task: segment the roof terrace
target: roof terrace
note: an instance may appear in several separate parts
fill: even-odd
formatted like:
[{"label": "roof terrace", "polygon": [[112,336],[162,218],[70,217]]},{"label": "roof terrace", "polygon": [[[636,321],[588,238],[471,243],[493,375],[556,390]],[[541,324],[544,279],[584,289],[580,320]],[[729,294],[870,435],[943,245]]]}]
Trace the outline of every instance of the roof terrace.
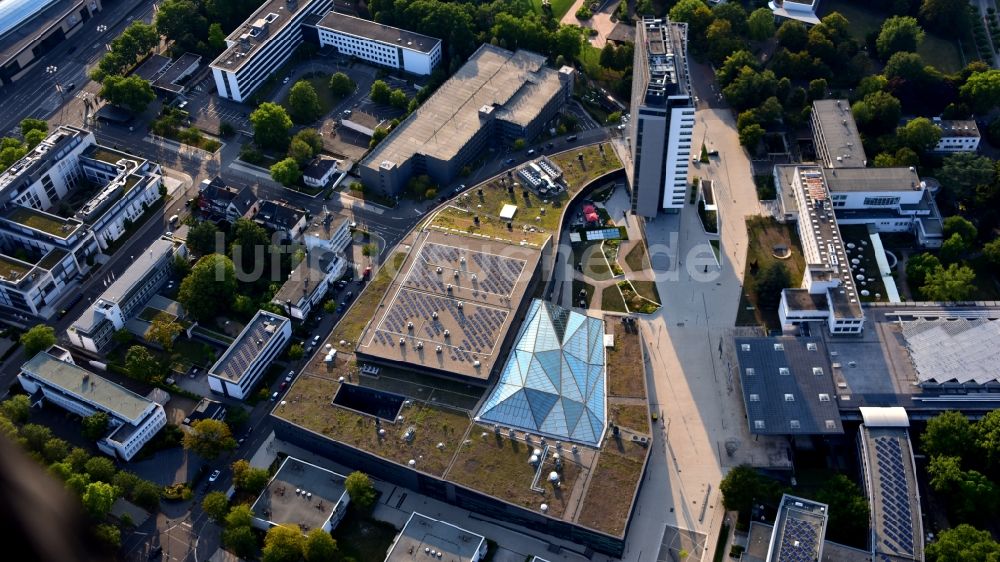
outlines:
[{"label": "roof terrace", "polygon": [[258,497],[252,507],[253,513],[258,517],[274,525],[290,524],[298,527],[304,532],[317,528],[323,528],[341,503],[349,501],[344,483],[346,478],[339,474],[293,457],[287,457],[267,486]]},{"label": "roof terrace", "polygon": [[11,206],[0,215],[2,219],[39,231],[64,240],[70,237],[82,226],[82,222],[73,218],[65,218],[24,206]]}]

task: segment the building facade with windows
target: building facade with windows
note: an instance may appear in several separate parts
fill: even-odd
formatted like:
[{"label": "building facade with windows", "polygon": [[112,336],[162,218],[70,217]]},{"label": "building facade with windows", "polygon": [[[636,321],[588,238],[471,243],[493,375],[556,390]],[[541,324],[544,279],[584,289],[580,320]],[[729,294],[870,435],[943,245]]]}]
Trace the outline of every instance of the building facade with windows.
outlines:
[{"label": "building facade with windows", "polygon": [[28,70],[44,56],[67,39],[76,35],[86,28],[86,23],[102,9],[102,0],[6,0],[0,13],[0,86],[10,84],[22,78]]},{"label": "building facade with windows", "polygon": [[690,156],[695,113],[689,79],[687,53],[687,24],[675,23],[665,18],[646,18],[636,26],[635,52],[632,94],[632,119],[629,125],[628,141],[632,158],[631,205],[633,213],[646,217],[654,217],[661,211],[679,213],[686,202],[688,187],[687,173]]},{"label": "building facade with windows", "polygon": [[353,56],[374,64],[402,70],[419,75],[429,75],[441,61],[441,40],[427,36],[330,10],[316,25],[320,47],[333,46],[340,54]]},{"label": "building facade with windows", "polygon": [[47,351],[41,352],[23,364],[18,379],[24,390],[30,394],[33,405],[46,401],[85,418],[97,412],[106,412],[110,420],[108,434],[98,441],[98,447],[107,454],[128,461],[166,424],[166,416],[163,408],[159,403],[131,392],[113,382],[74,364],[71,355],[64,350],[54,347]]},{"label": "building facade with windows", "polygon": [[284,309],[291,318],[303,320],[308,316],[315,306],[319,305],[327,293],[329,286],[342,276],[347,270],[349,262],[341,255],[321,250],[307,252],[305,259],[294,268],[286,281],[274,296],[272,303]]},{"label": "building facade with windows", "polygon": [[285,317],[261,310],[253,318],[209,371],[208,376],[209,386],[212,391],[237,399],[242,400],[248,397],[273,360],[284,350],[291,338],[291,321]]},{"label": "building facade with windows", "polygon": [[244,102],[287,61],[304,40],[303,23],[324,13],[332,7],[332,0],[267,0],[241,25],[226,38],[227,49],[210,64],[217,91],[219,96],[237,102]]},{"label": "building facade with windows", "polygon": [[972,120],[942,120],[935,117],[934,122],[941,130],[941,136],[933,151],[938,152],[948,153],[959,152],[977,152],[981,138],[976,121]]}]

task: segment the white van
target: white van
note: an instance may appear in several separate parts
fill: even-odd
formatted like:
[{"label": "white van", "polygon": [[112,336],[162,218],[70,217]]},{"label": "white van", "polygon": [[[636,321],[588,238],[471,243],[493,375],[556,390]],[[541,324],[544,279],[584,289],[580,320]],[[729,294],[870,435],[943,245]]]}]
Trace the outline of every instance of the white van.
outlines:
[{"label": "white van", "polygon": [[179,216],[175,214],[176,215],[172,215],[169,219],[169,223],[173,225],[176,225],[179,219]]}]

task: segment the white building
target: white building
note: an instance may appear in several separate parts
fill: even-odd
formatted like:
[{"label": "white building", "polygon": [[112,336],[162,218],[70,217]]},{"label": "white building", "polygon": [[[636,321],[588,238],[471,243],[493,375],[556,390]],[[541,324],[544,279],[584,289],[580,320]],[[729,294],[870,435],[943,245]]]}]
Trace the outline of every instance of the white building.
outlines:
[{"label": "white building", "polygon": [[934,152],[974,152],[978,150],[981,137],[976,122],[972,120],[942,120],[935,117],[934,122],[941,130],[942,134],[940,140],[934,148]]},{"label": "white building", "polygon": [[304,531],[320,528],[329,533],[336,528],[345,515],[351,500],[345,485],[346,477],[337,473],[290,456],[281,463],[274,476],[255,501],[251,509],[254,514],[252,524],[255,528],[265,531],[277,525],[291,525]]},{"label": "white building", "polygon": [[341,54],[353,56],[374,64],[402,70],[419,75],[429,75],[441,60],[441,40],[357,17],[331,11],[316,24],[320,47],[333,46]]},{"label": "white building", "polygon": [[312,16],[323,14],[332,7],[332,0],[267,0],[241,25],[226,38],[227,49],[210,64],[219,97],[242,103],[279,68],[286,62],[303,41],[303,23]]},{"label": "white building", "polygon": [[119,276],[67,330],[67,337],[73,345],[95,353],[101,352],[118,330],[124,329],[131,318],[142,312],[144,306],[166,281],[175,255],[187,256],[186,246],[166,239],[160,239],[153,242],[145,251],[138,255],[128,269]]},{"label": "white building", "polygon": [[305,319],[314,307],[320,303],[327,293],[329,286],[345,274],[349,263],[340,255],[320,250],[309,252],[304,259],[290,274],[288,279],[274,296],[272,303],[284,309],[293,318],[301,320]]},{"label": "white building", "polygon": [[286,317],[259,310],[257,313],[209,371],[208,376],[209,386],[211,390],[242,401],[250,394],[261,377],[273,361],[285,348],[291,338],[291,321]]},{"label": "white building", "polygon": [[486,557],[487,545],[484,537],[443,521],[437,520],[414,511],[386,554],[385,562],[407,562],[424,558],[439,560],[469,562],[478,562]]},{"label": "white building", "polygon": [[105,412],[110,418],[109,433],[98,442],[98,447],[107,454],[129,461],[166,423],[166,417],[163,407],[158,403],[138,395],[108,380],[74,364],[68,352],[54,347],[48,351],[41,352],[24,364],[18,377],[21,385],[32,397],[33,404],[47,401],[73,413],[86,417],[98,412]]},{"label": "white building", "polygon": [[819,17],[817,16],[820,0],[805,0],[801,1],[783,0],[772,0],[767,4],[776,17],[783,19],[793,19],[805,23],[814,25],[820,23]]},{"label": "white building", "polygon": [[324,188],[328,186],[335,177],[339,175],[336,182],[329,187],[336,188],[346,175],[344,171],[340,170],[340,163],[335,159],[322,156],[318,156],[312,160],[309,164],[303,171],[303,181],[307,186],[315,188]]},{"label": "white building", "polygon": [[688,188],[688,163],[690,158],[695,109],[691,95],[687,56],[687,24],[674,23],[664,18],[646,18],[636,26],[635,51],[632,96],[632,117],[628,138],[633,164],[631,179],[631,206],[633,213],[646,217],[654,217],[661,211],[679,213],[686,203]]},{"label": "white building", "polygon": [[334,215],[328,212],[322,220],[314,221],[305,232],[304,241],[309,252],[320,251],[340,253],[346,250],[351,241],[350,221],[344,217]]}]

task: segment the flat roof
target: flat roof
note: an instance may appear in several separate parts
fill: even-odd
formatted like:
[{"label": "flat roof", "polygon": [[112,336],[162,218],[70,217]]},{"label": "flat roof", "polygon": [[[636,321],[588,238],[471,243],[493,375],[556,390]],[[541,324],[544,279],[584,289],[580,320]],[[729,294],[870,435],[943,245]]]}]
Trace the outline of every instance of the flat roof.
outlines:
[{"label": "flat roof", "polygon": [[[256,52],[282,31],[297,16],[313,7],[315,3],[329,5],[328,0],[298,0],[294,3],[287,0],[267,0],[225,39],[231,45],[212,62],[211,66],[230,72],[236,72],[255,56]],[[259,31],[258,22],[267,23],[268,31]],[[246,45],[241,44],[241,38],[245,34],[248,40]]]},{"label": "flat roof", "polygon": [[289,301],[294,304],[314,293],[325,281],[327,273],[331,265],[340,258],[330,252],[312,251],[295,267],[285,282],[274,296],[273,300],[283,303]]},{"label": "flat roof", "polygon": [[153,54],[133,71],[132,74],[141,78],[149,82],[156,80],[172,62],[170,57],[158,54]]},{"label": "flat roof", "polygon": [[942,137],[979,137],[980,135],[976,121],[972,120],[940,120],[933,123],[942,129]]},{"label": "flat roof", "polygon": [[814,135],[821,135],[825,146],[829,153],[830,161],[824,163],[824,167],[847,168],[851,167],[862,168],[866,166],[867,157],[862,146],[862,140],[852,113],[849,101],[845,99],[814,100],[812,110],[812,122],[819,125],[819,130],[814,130]]},{"label": "flat roof", "polygon": [[923,189],[915,169],[906,167],[894,167],[890,168],[845,168],[823,169],[823,175],[830,192],[834,193],[847,192],[894,192],[919,191]]},{"label": "flat roof", "polygon": [[920,318],[908,321],[901,321],[902,337],[920,382],[940,384],[951,382],[961,384],[983,384],[1000,381],[1000,372],[997,368],[1000,362],[1000,321],[983,318]]},{"label": "flat roof", "polygon": [[687,70],[687,24],[672,22],[667,18],[646,18],[636,24],[636,33],[637,59],[641,61],[642,67],[636,75],[641,80],[636,86],[645,106],[666,107],[666,99],[671,96],[687,96],[691,90]]},{"label": "flat roof", "polygon": [[823,545],[828,517],[827,505],[800,497],[784,494],[780,503],[772,535],[767,562],[814,562],[822,558]]},{"label": "flat roof", "polygon": [[148,248],[135,257],[131,264],[104,292],[98,299],[118,304],[131,291],[133,287],[149,274],[153,267],[165,256],[173,252],[174,248],[174,243],[168,240],[158,239],[152,242]]},{"label": "flat roof", "polygon": [[304,232],[304,236],[310,236],[324,240],[330,240],[335,236],[345,224],[349,222],[349,217],[342,215],[330,213],[325,216],[322,220],[314,220],[309,224]]},{"label": "flat roof", "polygon": [[281,329],[284,324],[290,322],[288,318],[265,311],[259,310],[211,369],[209,373],[237,384],[246,373],[248,367],[269,344],[271,340]]},{"label": "flat roof", "polygon": [[155,86],[173,91],[178,91],[179,87],[176,83],[192,65],[198,64],[201,60],[201,56],[193,53],[184,53],[170,64],[163,72],[156,81]]},{"label": "flat roof", "polygon": [[429,559],[431,550],[444,555],[439,558],[447,562],[471,562],[485,542],[484,537],[443,521],[437,520],[414,511],[400,532],[387,554],[385,562],[403,562]]},{"label": "flat roof", "polygon": [[500,350],[540,258],[538,249],[435,231],[423,232],[401,267],[379,308],[361,336],[357,349],[358,353],[467,377],[485,382],[492,372],[495,363],[501,359]]},{"label": "flat roof", "polygon": [[562,89],[558,71],[547,67],[545,56],[522,50],[514,52],[484,43],[469,59],[466,63],[423,104],[397,127],[361,161],[361,165],[377,170],[385,161],[400,165],[417,154],[442,161],[451,161],[484,124],[479,109],[486,107],[493,108],[497,118],[521,125],[532,120]]},{"label": "flat roof", "polygon": [[0,281],[6,281],[12,283],[17,283],[32,270],[34,266],[15,257],[0,253]]},{"label": "flat roof", "polygon": [[[751,521],[748,534],[746,548],[741,557],[741,562],[765,562],[773,530],[773,525],[756,521]],[[869,551],[846,546],[829,540],[824,540],[822,544],[822,557],[821,562],[871,562],[871,555]]]},{"label": "flat roof", "polygon": [[52,236],[65,240],[75,233],[83,225],[82,221],[72,218],[64,218],[26,206],[12,205],[5,210],[0,217],[17,224],[40,231]]},{"label": "flat roof", "polygon": [[867,471],[866,485],[872,517],[873,549],[878,560],[887,557],[916,561],[923,560],[923,534],[920,505],[911,445],[906,428],[892,427],[873,428],[862,425],[860,431],[864,463]]},{"label": "flat roof", "polygon": [[779,336],[775,337],[736,337],[734,341],[750,432],[754,434],[777,435],[827,435],[843,433],[833,377],[826,347],[820,338]]},{"label": "flat roof", "polygon": [[0,64],[4,64],[33,44],[54,25],[62,21],[68,14],[84,5],[87,0],[4,0],[0,5]]},{"label": "flat roof", "polygon": [[[66,147],[75,141],[78,143],[91,134],[90,132],[76,127],[64,125],[51,132],[46,138],[33,148],[23,157],[13,164],[6,170],[0,173],[0,191],[6,190],[9,186],[26,174],[30,176],[45,163],[51,160],[55,160],[55,155],[59,153],[61,148]],[[28,177],[33,181],[37,181],[38,177]]]},{"label": "flat roof", "polygon": [[346,499],[345,476],[290,456],[282,462],[280,467],[267,486],[256,499],[251,509],[256,517],[276,525],[287,524],[297,526],[305,533],[316,528],[322,528],[332,516],[340,502]]},{"label": "flat roof", "polygon": [[63,361],[47,352],[40,352],[21,366],[22,370],[51,385],[59,388],[79,400],[92,404],[101,409],[112,412],[121,417],[130,421],[133,425],[138,423],[142,416],[153,402],[77,365]]},{"label": "flat roof", "polygon": [[377,41],[425,53],[430,53],[436,45],[442,43],[439,39],[338,12],[330,11],[315,25],[319,27],[360,38]]}]

